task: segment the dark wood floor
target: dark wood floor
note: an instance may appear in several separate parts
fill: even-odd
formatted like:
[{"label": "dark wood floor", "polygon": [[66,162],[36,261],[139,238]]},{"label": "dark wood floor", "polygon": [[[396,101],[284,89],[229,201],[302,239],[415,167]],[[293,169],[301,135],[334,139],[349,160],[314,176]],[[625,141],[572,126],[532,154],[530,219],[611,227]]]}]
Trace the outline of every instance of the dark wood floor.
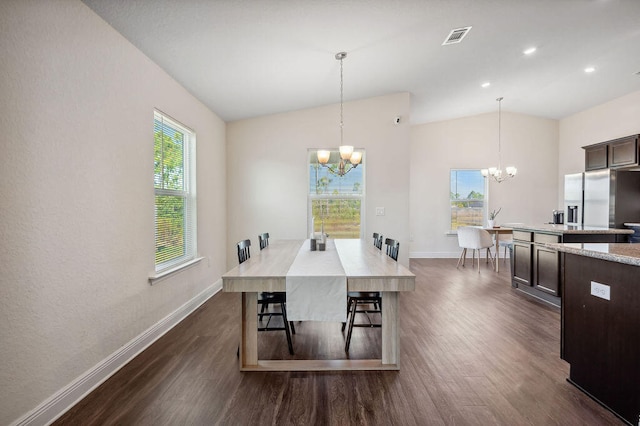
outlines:
[{"label": "dark wood floor", "polygon": [[[567,382],[569,366],[559,358],[560,315],[558,311],[526,298],[510,288],[508,264],[497,274],[483,264],[480,275],[469,267],[456,269],[456,259],[417,259],[411,261],[411,269],[417,276],[415,293],[401,294],[401,370],[397,372],[340,372],[244,373],[238,371],[236,353],[239,332],[240,298],[238,294],[219,293],[58,420],[57,425],[251,425],[263,424],[338,425],[352,424],[375,425],[617,425],[622,422]],[[344,356],[344,338],[338,323],[297,323],[294,339],[296,358]],[[353,332],[351,357],[379,356],[380,328],[359,328]],[[283,332],[259,333],[260,358],[289,357]]]}]

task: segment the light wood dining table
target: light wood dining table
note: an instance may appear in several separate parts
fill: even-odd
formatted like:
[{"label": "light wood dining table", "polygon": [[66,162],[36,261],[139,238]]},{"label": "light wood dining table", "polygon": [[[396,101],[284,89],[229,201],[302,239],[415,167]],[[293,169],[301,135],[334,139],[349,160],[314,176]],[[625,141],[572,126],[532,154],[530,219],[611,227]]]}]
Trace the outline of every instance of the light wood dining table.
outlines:
[{"label": "light wood dining table", "polygon": [[[279,360],[260,360],[258,356],[257,333],[257,300],[258,292],[286,292],[286,274],[304,243],[309,248],[309,240],[272,240],[267,248],[253,254],[251,258],[222,275],[224,292],[242,292],[241,327],[239,365],[241,371],[311,371],[334,370],[400,370],[399,319],[400,313],[398,291],[415,291],[415,275],[406,268],[366,241],[359,239],[337,239],[333,240],[346,276],[347,291],[382,292],[381,359],[341,359],[325,360],[303,359]],[[340,326],[337,322],[336,332],[340,334]]]},{"label": "light wood dining table", "polygon": [[495,250],[496,256],[495,254],[496,259],[495,264],[495,271],[499,273],[499,235],[504,234],[512,234],[513,232],[512,228],[504,227],[483,227],[482,229],[486,230],[491,234],[495,236]]}]

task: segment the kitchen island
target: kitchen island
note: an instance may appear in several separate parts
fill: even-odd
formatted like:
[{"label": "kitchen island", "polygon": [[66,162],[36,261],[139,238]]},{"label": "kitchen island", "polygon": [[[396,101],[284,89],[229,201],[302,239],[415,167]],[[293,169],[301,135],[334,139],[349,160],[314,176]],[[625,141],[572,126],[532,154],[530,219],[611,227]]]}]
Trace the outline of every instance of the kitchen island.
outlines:
[{"label": "kitchen island", "polygon": [[570,364],[569,381],[628,423],[635,425],[640,422],[640,351],[640,244],[555,244],[548,247],[557,249],[562,257],[563,285],[561,324],[561,357]]},{"label": "kitchen island", "polygon": [[561,303],[562,289],[562,280],[560,262],[560,256],[556,248],[548,244],[567,243],[607,243],[626,242],[633,231],[629,229],[617,229],[557,224],[528,225],[524,224],[513,224],[509,226],[513,229],[512,274],[512,286],[519,291],[559,308]]}]

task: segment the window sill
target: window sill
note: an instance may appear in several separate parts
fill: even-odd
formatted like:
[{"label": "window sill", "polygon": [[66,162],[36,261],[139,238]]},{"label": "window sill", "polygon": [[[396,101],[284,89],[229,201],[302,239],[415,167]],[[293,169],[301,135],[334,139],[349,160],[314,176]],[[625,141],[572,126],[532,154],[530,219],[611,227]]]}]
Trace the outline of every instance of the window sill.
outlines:
[{"label": "window sill", "polygon": [[174,267],[155,274],[149,276],[149,281],[151,285],[153,285],[169,277],[200,262],[200,261],[204,259],[203,257],[199,257]]}]

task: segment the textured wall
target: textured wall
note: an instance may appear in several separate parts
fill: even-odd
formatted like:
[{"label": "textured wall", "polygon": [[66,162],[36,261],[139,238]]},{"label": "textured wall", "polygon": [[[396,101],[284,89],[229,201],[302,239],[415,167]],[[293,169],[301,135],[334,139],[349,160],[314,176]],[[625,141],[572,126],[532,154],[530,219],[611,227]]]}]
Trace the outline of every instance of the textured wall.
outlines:
[{"label": "textured wall", "polygon": [[[29,411],[219,279],[225,268],[225,252],[219,249],[225,242],[225,124],[82,3],[74,0],[56,1],[5,1],[0,2],[0,113],[1,144],[0,165],[0,242],[0,424],[9,424]],[[150,287],[147,279],[154,267],[153,129],[153,108],[161,109],[197,132],[198,166],[199,252],[208,259],[194,267]]]}]

